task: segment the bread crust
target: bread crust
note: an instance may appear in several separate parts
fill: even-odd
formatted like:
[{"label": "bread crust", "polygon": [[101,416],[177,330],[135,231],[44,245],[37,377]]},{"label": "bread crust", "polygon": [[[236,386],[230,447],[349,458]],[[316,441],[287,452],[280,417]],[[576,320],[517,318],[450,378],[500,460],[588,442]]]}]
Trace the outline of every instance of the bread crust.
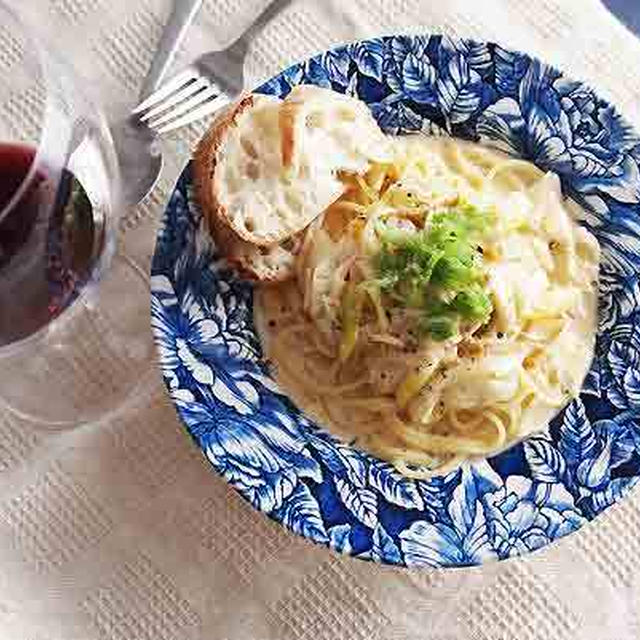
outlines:
[{"label": "bread crust", "polygon": [[199,143],[193,157],[194,179],[197,198],[216,244],[227,259],[240,273],[243,278],[263,282],[280,282],[292,276],[295,252],[301,242],[301,234],[292,237],[289,242],[283,241],[290,246],[284,247],[277,243],[267,246],[259,246],[243,238],[230,226],[223,206],[216,197],[215,180],[215,172],[217,164],[217,151],[229,127],[234,126],[237,119],[243,111],[254,106],[255,100],[252,95],[245,95],[235,103],[224,109],[214,121],[209,130]]},{"label": "bread crust", "polygon": [[225,108],[214,120],[206,134],[199,143],[193,156],[194,176],[199,202],[217,240],[217,235],[222,234],[221,240],[226,240],[226,231],[233,232],[226,225],[222,225],[221,212],[222,207],[215,194],[214,181],[217,162],[217,151],[229,127],[234,126],[235,121],[244,110],[250,108],[254,105],[254,98],[250,95],[242,96],[239,101]]}]

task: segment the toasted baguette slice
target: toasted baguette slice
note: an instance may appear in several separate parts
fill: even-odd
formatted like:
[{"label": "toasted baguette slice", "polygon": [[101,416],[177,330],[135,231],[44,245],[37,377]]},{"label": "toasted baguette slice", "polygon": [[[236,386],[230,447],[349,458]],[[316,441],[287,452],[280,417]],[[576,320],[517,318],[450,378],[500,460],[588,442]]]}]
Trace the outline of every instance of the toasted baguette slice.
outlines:
[{"label": "toasted baguette slice", "polygon": [[379,163],[392,162],[392,152],[390,140],[383,134],[365,103],[353,97],[324,88],[311,85],[301,85],[293,88],[284,101],[280,110],[280,123],[283,163],[287,166],[298,167],[313,166],[319,173],[340,171],[361,174],[366,172],[372,160]]},{"label": "toasted baguette slice", "polygon": [[314,86],[301,86],[293,89],[284,102],[269,96],[246,96],[215,122],[210,133],[214,142],[208,146],[210,157],[204,159],[210,167],[210,199],[217,210],[216,217],[222,219],[242,239],[261,246],[274,245],[299,232],[343,193],[345,187],[338,177],[340,172],[365,173],[371,161],[384,162],[391,160],[390,145],[364,103],[354,98]]},{"label": "toasted baguette slice", "polygon": [[208,167],[210,193],[207,197],[215,219],[223,221],[242,239],[253,244],[268,247],[280,243],[303,229],[344,191],[344,185],[331,172],[318,172],[307,166],[294,171],[284,166],[282,159],[279,115],[281,100],[268,96],[251,95],[243,98],[214,123],[208,135],[198,148],[196,163]]},{"label": "toasted baguette slice", "polygon": [[211,187],[212,177],[215,172],[215,152],[221,136],[233,120],[238,109],[248,108],[254,99],[250,96],[220,114],[207,134],[198,145],[194,158],[194,181],[198,200],[217,245],[231,264],[238,269],[242,277],[250,280],[266,282],[278,282],[286,280],[293,276],[295,256],[302,242],[304,231],[284,240],[280,243],[267,247],[259,246],[242,239],[228,226],[227,221],[219,215],[221,208]]}]

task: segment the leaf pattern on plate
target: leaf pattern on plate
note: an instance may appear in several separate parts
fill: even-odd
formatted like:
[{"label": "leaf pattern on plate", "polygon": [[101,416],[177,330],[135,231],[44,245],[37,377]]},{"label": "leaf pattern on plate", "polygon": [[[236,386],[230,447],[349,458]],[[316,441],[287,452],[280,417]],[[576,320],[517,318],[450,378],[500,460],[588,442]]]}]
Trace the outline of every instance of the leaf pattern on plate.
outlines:
[{"label": "leaf pattern on plate", "polygon": [[370,486],[378,490],[382,495],[389,502],[407,509],[411,509],[424,510],[424,502],[417,485],[416,481],[405,477],[396,470],[391,464],[383,462],[373,461],[369,467],[368,481]]},{"label": "leaf pattern on plate", "polygon": [[319,505],[305,484],[300,482],[288,499],[275,515],[294,532],[318,541],[329,541],[321,515]]},{"label": "leaf pattern on plate", "polygon": [[565,471],[566,464],[564,458],[561,453],[556,450],[550,442],[543,438],[539,437],[530,437],[524,444],[524,448],[525,456],[531,470],[532,477],[539,482],[546,482],[550,483],[562,481]]},{"label": "leaf pattern on plate", "polygon": [[449,60],[445,68],[441,71],[437,83],[437,88],[439,103],[447,121],[450,125],[465,122],[477,111],[481,103],[483,85],[480,75],[470,67],[465,57],[460,53],[455,53]]}]

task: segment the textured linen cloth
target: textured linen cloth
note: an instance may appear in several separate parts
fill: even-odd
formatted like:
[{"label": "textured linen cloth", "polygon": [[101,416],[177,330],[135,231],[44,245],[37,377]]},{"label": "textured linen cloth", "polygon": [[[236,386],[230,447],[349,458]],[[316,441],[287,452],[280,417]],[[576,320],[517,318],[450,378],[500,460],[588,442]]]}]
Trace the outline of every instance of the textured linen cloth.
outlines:
[{"label": "textured linen cloth", "polygon": [[[525,558],[467,570],[413,572],[370,564],[331,553],[287,532],[250,507],[215,475],[182,429],[153,364],[146,281],[157,225],[173,182],[206,124],[200,123],[163,140],[166,163],[159,186],[143,204],[122,214],[118,255],[101,291],[98,311],[87,317],[70,354],[59,362],[41,406],[67,414],[67,423],[52,427],[21,413],[9,378],[19,380],[19,370],[0,371],[0,640],[7,640],[326,640],[459,640],[636,640],[640,635],[640,495],[638,491],[579,532]],[[248,88],[293,61],[337,43],[359,37],[405,31],[441,31],[497,41],[533,53],[590,82],[640,126],[640,43],[595,0],[300,0],[266,27],[253,45],[246,66]],[[169,0],[13,0],[74,63],[113,118],[134,103],[171,5]],[[207,49],[225,45],[265,4],[265,0],[207,0],[176,61],[176,69]],[[11,58],[12,40],[0,27],[0,62]],[[96,419],[79,422],[84,409],[91,409]]]}]

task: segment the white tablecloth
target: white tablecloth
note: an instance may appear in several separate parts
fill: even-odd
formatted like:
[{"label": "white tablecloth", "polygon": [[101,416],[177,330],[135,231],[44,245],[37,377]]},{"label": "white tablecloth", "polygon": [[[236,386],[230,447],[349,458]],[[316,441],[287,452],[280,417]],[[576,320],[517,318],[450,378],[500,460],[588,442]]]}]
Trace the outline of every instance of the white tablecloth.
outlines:
[{"label": "white tablecloth", "polygon": [[[216,476],[182,430],[152,363],[146,278],[157,225],[172,183],[204,125],[200,124],[165,140],[167,163],[159,186],[143,205],[122,215],[119,255],[101,298],[112,314],[94,315],[76,341],[74,355],[60,363],[42,404],[76,416],[86,407],[116,406],[97,420],[51,428],[6,407],[0,413],[0,637],[4,640],[269,640],[470,639],[481,640],[634,640],[640,637],[640,495],[639,491],[576,534],[527,558],[470,570],[413,572],[381,567],[333,554],[282,530],[246,504]],[[338,42],[379,33],[443,30],[502,42],[534,53],[593,83],[640,126],[640,43],[593,0],[302,0],[273,22],[258,38],[246,66],[250,85],[290,62]],[[170,5],[169,0],[8,0],[28,14],[75,63],[113,117],[134,102]],[[265,4],[265,0],[208,0],[180,53],[177,67],[204,50],[225,44]],[[131,395],[123,402],[122,380],[130,387]],[[3,35],[0,50],[12,45]],[[0,397],[6,391],[0,374]]]}]

